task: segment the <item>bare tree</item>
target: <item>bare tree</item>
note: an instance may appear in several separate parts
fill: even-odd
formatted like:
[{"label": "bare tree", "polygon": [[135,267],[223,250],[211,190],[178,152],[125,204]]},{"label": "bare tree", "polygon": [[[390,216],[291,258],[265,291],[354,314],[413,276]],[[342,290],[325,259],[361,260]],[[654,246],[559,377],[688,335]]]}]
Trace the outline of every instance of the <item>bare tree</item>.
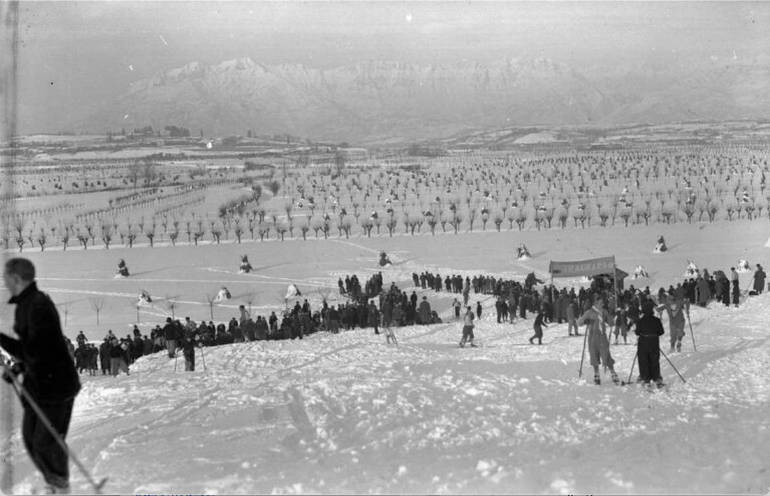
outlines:
[{"label": "bare tree", "polygon": [[167,308],[171,311],[172,319],[176,318],[175,317],[175,310],[178,304],[177,300],[175,299],[179,296],[166,296],[166,304]]},{"label": "bare tree", "polygon": [[104,244],[106,249],[110,249],[109,248],[112,238],[112,227],[110,223],[106,222],[101,225],[102,236],[102,240]]},{"label": "bare tree", "polygon": [[47,241],[47,238],[46,231],[42,226],[37,236],[37,242],[41,248],[41,252],[43,252]]},{"label": "bare tree", "polygon": [[208,303],[210,311],[210,320],[214,321],[213,320],[214,318],[213,315],[213,308],[215,303],[216,295],[217,294],[211,295],[206,294],[205,298]]},{"label": "bare tree", "polygon": [[219,243],[220,245],[221,235],[222,237],[223,226],[218,222],[214,223],[212,223],[211,228],[211,232],[212,236],[218,245]]},{"label": "bare tree", "polygon": [[60,303],[56,306],[60,306],[63,307],[65,330],[68,324],[68,320],[69,308],[72,303],[72,301],[68,301],[66,302]]},{"label": "bare tree", "polygon": [[96,313],[96,319],[97,327],[100,323],[100,313],[104,306],[104,298],[91,298],[90,301],[92,307]]},{"label": "bare tree", "polygon": [[156,234],[156,225],[154,220],[153,219],[152,223],[147,225],[144,233],[148,240],[151,248],[154,247],[154,238]]}]

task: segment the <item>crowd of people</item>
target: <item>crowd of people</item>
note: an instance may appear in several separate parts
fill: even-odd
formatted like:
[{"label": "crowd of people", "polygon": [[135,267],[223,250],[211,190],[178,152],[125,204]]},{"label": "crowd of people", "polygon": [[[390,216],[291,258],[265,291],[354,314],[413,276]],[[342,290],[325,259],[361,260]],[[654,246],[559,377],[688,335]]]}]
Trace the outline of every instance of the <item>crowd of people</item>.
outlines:
[{"label": "crowd of people", "polygon": [[[610,351],[610,341],[614,335],[614,343],[618,344],[621,336],[625,345],[632,330],[641,339],[637,342],[641,382],[662,382],[657,364],[653,365],[659,350],[658,338],[663,332],[660,316],[666,312],[669,324],[670,352],[680,352],[691,303],[704,307],[714,300],[728,306],[739,305],[741,296],[740,279],[735,267],[731,267],[729,280],[723,271],[695,270],[694,276],[653,294],[648,286],[642,289],[631,286],[627,289],[616,290],[613,279],[606,275],[594,277],[589,288],[559,288],[548,284],[539,289],[533,284],[481,275],[468,280],[476,293],[494,295],[497,323],[515,322],[517,318],[526,319],[528,311],[534,313],[533,334],[529,339],[530,344],[542,345],[543,329],[550,323],[567,323],[568,336],[580,336],[579,329],[585,324],[590,360],[595,372],[594,382],[600,384],[598,367],[601,363],[609,370],[614,382],[619,382]],[[752,288],[746,292],[750,295],[762,294],[767,276],[761,265],[757,263]],[[473,314],[471,307],[466,307],[461,348],[468,339],[472,344]],[[460,319],[460,303],[456,298],[453,304],[456,319]],[[481,318],[481,305],[477,303],[477,318]]]},{"label": "crowd of people", "polygon": [[[584,324],[588,332],[599,327],[606,331],[608,342],[628,344],[629,333],[637,332],[646,307],[651,307],[660,317],[665,311],[670,325],[670,352],[680,351],[690,304],[705,306],[713,300],[728,305],[739,305],[741,292],[738,274],[734,266],[728,275],[720,270],[712,272],[695,268],[691,278],[653,293],[649,287],[614,290],[610,276],[594,277],[589,287],[568,288],[546,285],[531,272],[522,282],[488,275],[463,276],[455,274],[443,276],[428,271],[411,274],[415,288],[462,295],[462,304],[457,297],[452,303],[455,319],[463,319],[463,334],[460,346],[473,343],[474,320],[481,318],[483,309],[480,301],[476,301],[475,309],[469,306],[471,293],[495,296],[495,316],[498,323],[515,322],[533,313],[533,334],[528,341],[542,346],[543,329],[552,323],[567,323],[568,336],[580,336],[579,328]],[[122,371],[129,373],[129,366],[139,357],[166,349],[171,359],[182,349],[187,370],[194,370],[194,348],[258,340],[299,339],[319,331],[337,332],[359,328],[371,328],[379,335],[381,327],[387,329],[388,343],[396,339],[390,328],[417,324],[428,325],[442,321],[425,296],[420,300],[415,290],[408,294],[393,283],[385,290],[381,271],[373,275],[362,286],[356,274],[340,277],[338,283],[340,294],[349,298],[345,303],[330,306],[324,298],[320,308],[313,310],[307,299],[285,310],[280,317],[274,312],[267,316],[259,315],[254,320],[244,306],[240,306],[240,318],[233,317],[228,323],[194,322],[188,316],[183,322],[168,317],[164,326],[156,325],[146,336],[135,325],[132,333],[120,339],[110,331],[99,346],[89,342],[82,332],[77,337],[78,347],[71,350],[79,373],[117,375]],[[758,263],[751,292],[756,295],[763,291],[767,275]],[[616,379],[608,350],[592,354],[592,365],[605,364]]]},{"label": "crowd of people", "polygon": [[[307,335],[322,331],[334,333],[357,328],[372,328],[377,335],[381,326],[387,328],[418,324],[426,325],[442,321],[424,296],[419,304],[415,290],[408,294],[393,283],[384,291],[382,274],[378,273],[367,279],[363,291],[356,275],[339,278],[340,292],[349,298],[346,302],[331,306],[324,298],[320,308],[313,309],[307,299],[285,310],[280,317],[273,311],[267,316],[259,315],[254,319],[244,305],[239,306],[240,316],[226,323],[196,322],[187,317],[182,321],[168,317],[164,325],[158,324],[146,334],[135,325],[132,332],[123,337],[118,337],[110,329],[99,346],[89,341],[82,331],[76,336],[77,348],[70,343],[70,352],[79,373],[116,376],[121,372],[128,374],[130,365],[141,356],[166,350],[170,358],[175,358],[181,348],[187,370],[195,370],[194,356],[196,347],[221,345],[248,341],[265,340],[300,339]],[[393,332],[388,330],[388,341],[395,340]]]}]

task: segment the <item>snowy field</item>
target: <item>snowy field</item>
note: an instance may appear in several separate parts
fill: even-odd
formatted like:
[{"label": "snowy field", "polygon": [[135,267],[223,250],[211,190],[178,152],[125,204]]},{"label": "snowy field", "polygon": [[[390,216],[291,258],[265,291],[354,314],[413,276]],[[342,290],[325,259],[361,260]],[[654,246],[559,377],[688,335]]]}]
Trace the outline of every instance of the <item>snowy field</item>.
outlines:
[{"label": "snowy field", "polygon": [[[356,273],[363,284],[366,277],[380,270],[377,264],[379,251],[386,251],[396,265],[381,270],[386,283],[395,282],[404,290],[412,286],[411,273],[429,270],[442,275],[457,274],[471,276],[483,273],[523,279],[531,270],[546,279],[550,260],[577,260],[615,254],[618,266],[633,275],[634,266],[641,264],[647,268],[650,278],[625,281],[638,287],[650,286],[653,291],[681,280],[689,258],[702,268],[727,270],[741,259],[748,259],[753,271],[757,262],[770,267],[770,249],[764,246],[770,236],[770,223],[762,219],[751,221],[622,227],[534,231],[516,231],[431,234],[363,237],[297,240],[211,244],[207,241],[199,246],[113,248],[109,250],[72,247],[65,252],[58,250],[37,251],[25,250],[23,255],[36,263],[41,288],[51,294],[67,324],[66,334],[73,338],[83,329],[90,339],[102,339],[108,328],[123,336],[137,320],[137,297],[143,288],[153,296],[153,305],[138,309],[140,328],[149,334],[149,327],[162,322],[169,313],[168,301],[176,301],[175,316],[211,320],[207,297],[213,297],[224,284],[234,296],[231,300],[213,307],[214,321],[226,321],[237,314],[237,305],[252,303],[253,314],[283,309],[287,285],[294,282],[312,303],[319,303],[324,292],[334,299],[337,295],[337,278]],[[517,261],[513,253],[520,242],[526,243],[534,258],[523,262]],[[124,258],[133,276],[126,279],[113,279],[119,258]],[[449,307],[453,297],[446,293],[430,295],[431,302],[443,310]],[[250,274],[237,274],[241,254],[247,254],[256,271]],[[666,254],[652,254],[658,234],[665,235],[669,249]],[[98,327],[92,303],[94,299],[105,300]],[[751,284],[752,273],[741,274],[742,288]],[[556,280],[557,286],[578,284],[577,280]]]},{"label": "snowy field", "polygon": [[[444,324],[396,329],[400,346],[389,346],[369,329],[309,337],[303,341],[251,342],[198,350],[196,373],[185,373],[163,354],[140,358],[128,376],[83,378],[84,388],[77,400],[68,441],[96,477],[110,476],[107,493],[592,493],[618,494],[737,493],[766,494],[770,491],[770,423],[767,412],[770,389],[769,295],[754,297],[737,309],[714,304],[707,310],[694,307],[691,315],[697,353],[688,330],[682,353],[668,354],[688,382],[683,384],[662,357],[662,372],[669,390],[647,392],[636,386],[617,387],[605,375],[599,388],[584,381],[592,375],[587,363],[578,381],[582,338],[567,338],[566,324],[545,328],[544,346],[530,346],[532,318],[512,324],[496,324],[492,297],[478,295],[485,312],[475,331],[482,347],[458,349],[461,325],[449,317],[450,294],[426,292],[442,313]],[[281,308],[287,283],[293,282],[316,300],[325,287],[335,295],[338,275],[374,273],[379,250],[387,251],[396,264],[382,271],[387,286],[392,280],[411,292],[410,273],[430,269],[443,275],[487,273],[522,279],[532,269],[544,277],[550,260],[569,260],[616,254],[619,266],[630,273],[638,263],[647,266],[651,279],[625,282],[653,288],[680,281],[688,258],[709,269],[727,269],[741,258],[768,266],[770,225],[765,221],[617,228],[407,236],[254,243],[235,245],[29,253],[39,270],[40,286],[58,302],[70,301],[68,334],[73,337],[81,327],[93,339],[101,339],[109,326],[123,335],[136,319],[135,297],[143,287],[156,297],[157,306],[141,310],[141,322],[154,325],[165,317],[164,296],[175,296],[181,303],[175,314],[208,319],[209,308],[204,297],[226,284],[235,298],[215,310],[215,320],[229,319],[249,293],[258,312]],[[16,491],[24,494],[41,485],[18,440],[12,456],[16,464]],[[619,375],[627,380],[636,346],[612,346]],[[118,258],[125,258],[134,275],[126,280],[111,279]],[[523,263],[513,260],[513,248],[523,240],[535,257]],[[105,297],[106,303],[98,329],[88,299]],[[247,253],[256,273],[237,275],[238,254]],[[651,254],[657,234],[664,234],[671,251],[663,255]],[[73,490],[87,493],[88,487],[73,465]],[[747,288],[752,274],[742,274],[742,286]],[[668,328],[661,343],[667,354]]]}]

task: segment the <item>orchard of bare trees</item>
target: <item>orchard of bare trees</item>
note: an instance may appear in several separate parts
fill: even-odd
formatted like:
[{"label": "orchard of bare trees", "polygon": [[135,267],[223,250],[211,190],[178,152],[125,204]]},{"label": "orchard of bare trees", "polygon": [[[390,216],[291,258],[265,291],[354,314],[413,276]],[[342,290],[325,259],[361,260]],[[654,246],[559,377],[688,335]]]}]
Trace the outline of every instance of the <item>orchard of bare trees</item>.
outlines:
[{"label": "orchard of bare trees", "polygon": [[4,220],[0,239],[5,249],[87,248],[104,247],[185,243],[189,244],[297,239],[362,236],[431,235],[493,230],[629,228],[639,225],[770,219],[770,192],[767,188],[768,151],[743,145],[699,146],[688,146],[612,151],[566,151],[515,153],[477,153],[435,158],[418,166],[408,163],[357,168],[341,164],[323,169],[307,165],[274,171],[260,179],[245,172],[216,175],[174,186],[127,187],[113,192],[99,204],[85,196],[43,208],[22,211]]}]

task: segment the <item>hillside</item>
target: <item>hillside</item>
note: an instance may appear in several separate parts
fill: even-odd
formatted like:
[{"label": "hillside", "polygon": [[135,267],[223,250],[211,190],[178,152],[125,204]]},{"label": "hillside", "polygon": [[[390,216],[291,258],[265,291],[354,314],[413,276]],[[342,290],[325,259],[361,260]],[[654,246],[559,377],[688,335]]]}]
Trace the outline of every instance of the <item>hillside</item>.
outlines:
[{"label": "hillside", "polygon": [[[770,361],[770,343],[766,329],[770,295],[762,295],[736,309],[714,304],[708,309],[693,308],[692,319],[697,353],[688,334],[682,353],[668,354],[688,382],[682,383],[662,357],[662,372],[669,390],[648,392],[638,386],[614,387],[606,376],[598,387],[577,376],[583,339],[566,337],[566,324],[547,328],[543,346],[527,346],[532,320],[497,325],[487,298],[485,314],[475,330],[482,347],[458,349],[459,323],[397,329],[399,347],[384,345],[384,338],[366,330],[312,336],[301,341],[244,343],[204,349],[194,373],[174,372],[174,361],[161,354],[140,358],[129,376],[85,378],[85,386],[77,401],[69,438],[72,446],[98,477],[109,476],[107,493],[366,493],[446,493],[765,494],[770,488],[770,436],[766,420],[770,378],[764,369]],[[18,452],[16,492],[27,493],[38,483],[25,456]],[[618,371],[625,380],[630,372],[635,346],[611,346]],[[88,490],[79,473],[73,479],[75,493]]]},{"label": "hillside", "polygon": [[150,126],[157,128],[173,123],[215,135],[244,134],[250,129],[257,134],[289,133],[315,139],[372,143],[384,139],[417,140],[445,137],[455,133],[495,127],[539,125],[616,125],[632,123],[659,123],[699,120],[747,119],[766,117],[770,108],[767,83],[770,79],[770,63],[766,60],[712,60],[705,63],[684,63],[662,70],[651,67],[626,67],[607,72],[606,68],[580,68],[542,58],[513,58],[486,64],[469,61],[443,65],[423,65],[375,61],[325,70],[299,65],[264,65],[246,57],[208,66],[195,62],[132,83],[126,93],[73,124],[76,129],[96,129]]}]

